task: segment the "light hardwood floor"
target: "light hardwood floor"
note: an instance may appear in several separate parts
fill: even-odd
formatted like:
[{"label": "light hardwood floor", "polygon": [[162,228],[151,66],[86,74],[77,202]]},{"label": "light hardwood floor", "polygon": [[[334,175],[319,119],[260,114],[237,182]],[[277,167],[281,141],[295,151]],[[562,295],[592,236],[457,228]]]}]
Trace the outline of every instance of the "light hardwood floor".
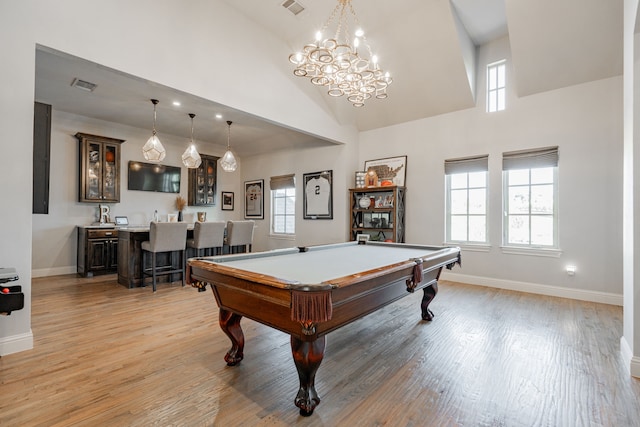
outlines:
[{"label": "light hardwood floor", "polygon": [[431,307],[436,315],[433,323],[420,320],[420,293],[411,295],[327,336],[326,354],[315,382],[322,401],[311,417],[301,417],[293,402],[298,384],[287,335],[244,318],[242,322],[246,337],[245,358],[237,367],[227,367],[222,359],[230,344],[217,325],[218,310],[211,291],[202,294],[191,288],[162,284],[155,295],[150,288],[130,290],[116,284],[114,276],[85,279],[69,276],[33,279],[32,324],[35,349],[0,358],[0,426],[293,426],[640,426],[640,382],[627,374],[619,352],[623,310],[619,307],[444,282]]}]

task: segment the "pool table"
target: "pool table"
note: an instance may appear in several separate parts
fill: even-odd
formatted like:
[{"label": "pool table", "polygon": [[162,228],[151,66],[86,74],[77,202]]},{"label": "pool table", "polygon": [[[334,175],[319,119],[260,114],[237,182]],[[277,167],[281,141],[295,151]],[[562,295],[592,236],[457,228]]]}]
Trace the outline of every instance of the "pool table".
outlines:
[{"label": "pool table", "polygon": [[244,337],[240,324],[242,317],[249,318],[289,334],[294,362],[301,382],[294,403],[304,416],[311,415],[320,400],[315,388],[315,375],[324,357],[326,334],[379,309],[417,290],[422,289],[421,315],[424,320],[432,320],[433,314],[428,306],[437,293],[437,281],[443,267],[450,268],[461,261],[459,247],[439,247],[395,243],[353,242],[234,255],[194,258],[188,261],[187,281],[202,292],[210,285],[219,308],[219,325],[231,341],[231,348],[223,359],[232,367],[243,359]]}]

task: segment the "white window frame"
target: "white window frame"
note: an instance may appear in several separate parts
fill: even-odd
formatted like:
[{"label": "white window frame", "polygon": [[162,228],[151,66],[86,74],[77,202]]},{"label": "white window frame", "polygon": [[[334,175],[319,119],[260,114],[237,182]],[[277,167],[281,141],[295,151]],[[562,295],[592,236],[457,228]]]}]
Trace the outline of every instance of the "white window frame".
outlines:
[{"label": "white window frame", "polygon": [[[271,190],[271,214],[270,235],[278,237],[295,237],[295,223],[296,215],[295,211],[296,195],[296,191],[295,187],[286,187],[281,189]],[[284,217],[285,231],[288,227],[287,224],[292,225],[293,233],[275,229],[277,217]],[[286,206],[287,202],[286,199],[292,199],[291,203],[293,203],[294,209],[294,213],[286,213]],[[285,212],[279,212],[278,210],[278,199],[284,199]]]},{"label": "white window frame", "polygon": [[[448,160],[445,161],[445,195],[446,199],[445,208],[445,242],[450,243],[468,245],[489,245],[489,188],[488,155],[479,156]],[[469,190],[478,189],[485,189],[485,214],[475,214],[469,213],[469,203],[467,202],[467,212],[465,215],[457,214],[452,214],[451,199],[451,195],[453,190],[451,184],[451,176],[461,174],[466,175],[466,180],[467,184],[465,188],[457,188],[454,190],[460,190],[465,189],[467,192],[467,201],[469,200]],[[466,216],[467,222],[467,240],[454,240],[451,236],[452,229],[451,220],[453,216]],[[469,220],[472,217],[479,217],[481,216],[485,218],[484,241],[469,240],[470,231]],[[485,187],[471,187],[469,184],[469,173],[485,173]]]},{"label": "white window frame", "polygon": [[[502,60],[487,65],[486,74],[486,112],[490,113],[506,110],[506,60]],[[499,78],[501,71],[504,77],[501,82]],[[492,80],[492,75],[495,69],[495,75]]]},{"label": "white window frame", "polygon": [[[507,153],[503,153],[503,247],[506,248],[542,250],[560,251],[559,232],[558,201],[559,201],[558,180],[558,147],[548,147],[546,148]],[[528,214],[525,215],[529,217],[529,244],[509,243],[509,227],[511,214],[509,208],[509,188],[517,186],[528,187],[529,201]],[[542,183],[531,183],[531,171],[538,168],[551,168],[553,180],[553,210],[552,214],[541,214],[533,213],[531,207],[531,187]],[[531,227],[532,221],[530,219],[537,216],[552,216],[553,230],[552,234],[553,242],[549,245],[535,244],[531,243],[532,237]],[[527,184],[510,185],[508,171],[515,170],[528,171],[529,178]],[[522,166],[505,166],[505,156],[509,156]],[[516,215],[523,215],[521,212]]]}]

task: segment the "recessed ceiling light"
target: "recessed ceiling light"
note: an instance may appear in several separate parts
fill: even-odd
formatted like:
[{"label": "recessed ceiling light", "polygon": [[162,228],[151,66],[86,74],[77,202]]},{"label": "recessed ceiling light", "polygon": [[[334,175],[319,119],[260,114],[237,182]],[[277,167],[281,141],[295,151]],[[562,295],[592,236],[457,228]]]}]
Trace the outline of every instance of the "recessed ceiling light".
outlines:
[{"label": "recessed ceiling light", "polygon": [[223,116],[221,114],[217,114],[214,116],[218,119],[222,119]]},{"label": "recessed ceiling light", "polygon": [[173,101],[173,105],[175,106],[179,106],[182,104],[178,101]]}]

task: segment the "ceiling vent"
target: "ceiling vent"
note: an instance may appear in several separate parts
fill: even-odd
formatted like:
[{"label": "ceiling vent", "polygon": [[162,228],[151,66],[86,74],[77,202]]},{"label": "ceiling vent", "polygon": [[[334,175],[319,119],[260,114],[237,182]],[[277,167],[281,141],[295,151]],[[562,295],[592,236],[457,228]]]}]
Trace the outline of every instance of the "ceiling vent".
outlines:
[{"label": "ceiling vent", "polygon": [[78,78],[74,78],[74,79],[71,84],[72,87],[74,87],[87,91],[92,92],[97,86],[96,84],[82,80]]},{"label": "ceiling vent", "polygon": [[300,13],[305,10],[305,7],[300,3],[294,0],[285,0],[282,4],[283,8],[284,7],[292,13],[297,16]]}]

